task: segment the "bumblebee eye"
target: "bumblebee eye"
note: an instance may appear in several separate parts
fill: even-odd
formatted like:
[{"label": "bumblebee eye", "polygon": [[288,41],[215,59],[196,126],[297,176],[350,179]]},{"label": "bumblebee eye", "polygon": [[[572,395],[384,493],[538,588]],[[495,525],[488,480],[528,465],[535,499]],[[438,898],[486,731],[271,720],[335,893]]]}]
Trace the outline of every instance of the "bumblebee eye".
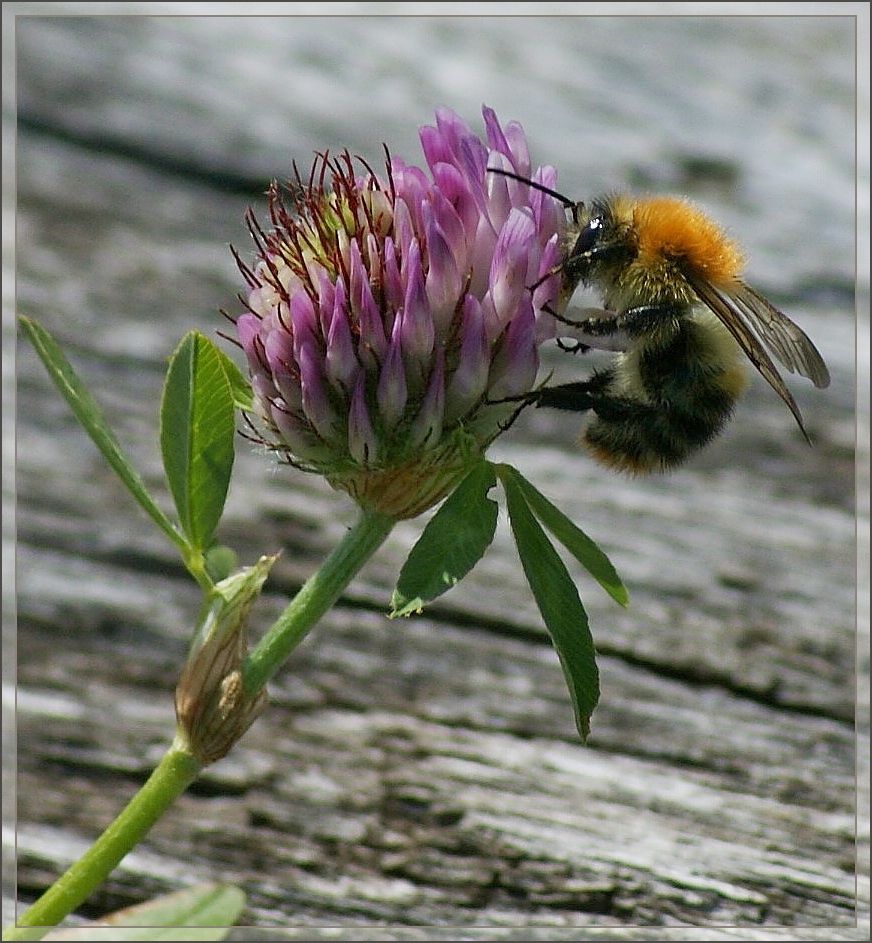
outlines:
[{"label": "bumblebee eye", "polygon": [[593,218],[581,229],[573,249],[572,255],[581,255],[587,253],[595,247],[601,236],[604,224],[602,217],[598,216]]}]

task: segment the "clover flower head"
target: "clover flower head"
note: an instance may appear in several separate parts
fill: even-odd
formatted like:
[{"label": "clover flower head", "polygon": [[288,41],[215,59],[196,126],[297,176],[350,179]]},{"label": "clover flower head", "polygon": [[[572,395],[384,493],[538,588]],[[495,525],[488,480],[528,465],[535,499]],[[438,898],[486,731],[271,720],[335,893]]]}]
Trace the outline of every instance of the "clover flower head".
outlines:
[{"label": "clover flower head", "polygon": [[555,335],[555,319],[544,309],[558,297],[559,276],[547,278],[531,291],[559,262],[559,242],[566,218],[561,204],[550,195],[488,170],[504,169],[554,188],[557,174],[552,167],[533,171],[523,132],[516,122],[503,129],[492,110],[483,109],[486,139],[482,142],[456,114],[443,107],[419,135],[428,171],[388,155],[382,176],[349,153],[317,155],[307,180],[298,173],[285,192],[273,183],[268,195],[268,228],[247,214],[258,257],[250,268],[236,256],[247,283],[246,310],[236,321],[238,339],[247,357],[256,404],[253,419],[264,442],[293,465],[320,474],[367,509],[400,519],[416,516],[446,495],[512,419],[518,403],[506,401],[533,389],[539,366],[539,344]]}]

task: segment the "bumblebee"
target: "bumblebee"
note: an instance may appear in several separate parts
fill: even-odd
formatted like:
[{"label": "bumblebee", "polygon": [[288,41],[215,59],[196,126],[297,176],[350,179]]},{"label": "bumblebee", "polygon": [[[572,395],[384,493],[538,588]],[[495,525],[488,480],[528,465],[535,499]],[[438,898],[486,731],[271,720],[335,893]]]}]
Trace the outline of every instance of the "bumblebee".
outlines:
[{"label": "bumblebee", "polygon": [[829,384],[828,368],[812,342],[798,326],[740,278],[744,262],[741,250],[714,221],[686,200],[663,196],[636,198],[618,193],[588,204],[573,201],[548,188],[507,171],[491,170],[543,191],[561,201],[570,213],[560,264],[544,276],[533,289],[555,274],[562,280],[557,304],[562,310],[579,284],[598,290],[605,312],[576,321],[549,309],[551,314],[572,327],[574,336],[585,338],[568,349],[583,351],[598,346],[614,348],[615,337],[624,337],[623,349],[605,369],[594,371],[589,379],[535,390],[525,398],[527,404],[593,414],[581,440],[597,460],[617,470],[635,474],[671,470],[704,446],[722,430],[747,384],[744,358],[749,360],[790,409],[804,436],[808,438],[798,406],[775,365],[770,353],[790,372],[796,371],[821,389]]}]

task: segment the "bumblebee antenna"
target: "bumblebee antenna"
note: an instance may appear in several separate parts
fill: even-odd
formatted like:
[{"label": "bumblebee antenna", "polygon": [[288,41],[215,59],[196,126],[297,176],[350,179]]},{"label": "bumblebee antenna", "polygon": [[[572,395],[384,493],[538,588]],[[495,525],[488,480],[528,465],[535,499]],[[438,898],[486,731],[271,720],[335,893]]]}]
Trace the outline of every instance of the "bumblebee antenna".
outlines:
[{"label": "bumblebee antenna", "polygon": [[576,206],[576,202],[561,194],[556,191],[526,177],[524,177],[513,172],[497,168],[488,168],[488,172],[507,177],[526,184],[532,188],[551,196],[559,201],[568,209],[572,209]]}]

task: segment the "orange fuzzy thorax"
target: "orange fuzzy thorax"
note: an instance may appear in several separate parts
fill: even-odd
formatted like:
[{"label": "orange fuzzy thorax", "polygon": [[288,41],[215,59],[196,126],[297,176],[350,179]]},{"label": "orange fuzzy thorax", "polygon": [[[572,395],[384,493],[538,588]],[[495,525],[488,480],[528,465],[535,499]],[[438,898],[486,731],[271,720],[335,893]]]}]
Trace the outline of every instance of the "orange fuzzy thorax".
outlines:
[{"label": "orange fuzzy thorax", "polygon": [[636,236],[639,263],[644,267],[665,260],[676,263],[685,271],[691,270],[716,285],[730,283],[737,278],[744,264],[742,252],[715,222],[694,206],[686,201],[672,197],[650,197],[640,199],[620,198],[616,210],[617,217],[628,222]]}]

